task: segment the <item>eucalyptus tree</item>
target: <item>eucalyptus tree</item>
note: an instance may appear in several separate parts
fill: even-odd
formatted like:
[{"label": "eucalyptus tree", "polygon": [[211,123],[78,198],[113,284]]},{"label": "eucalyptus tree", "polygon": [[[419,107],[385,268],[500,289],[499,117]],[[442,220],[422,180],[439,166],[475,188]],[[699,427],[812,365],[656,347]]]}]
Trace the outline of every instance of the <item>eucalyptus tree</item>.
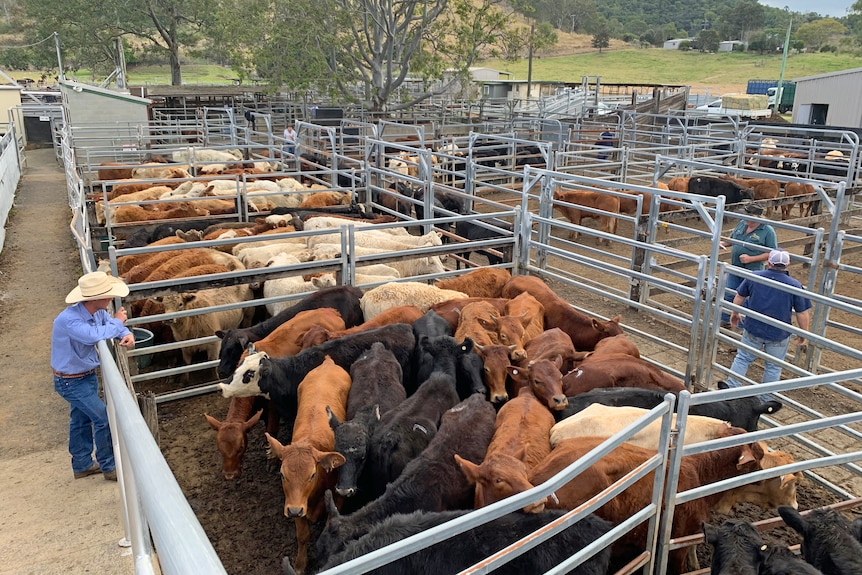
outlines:
[{"label": "eucalyptus tree", "polygon": [[114,40],[121,37],[141,51],[162,54],[168,60],[171,70],[171,83],[179,86],[182,82],[180,55],[182,49],[194,47],[201,40],[203,27],[213,11],[213,3],[208,0],[62,0],[20,0],[25,6],[26,12],[32,24],[30,31],[34,37],[43,37],[56,31],[61,39],[64,60],[73,68],[85,67],[94,68],[109,66],[115,63]]},{"label": "eucalyptus tree", "polygon": [[[224,0],[214,35],[227,46],[232,63],[246,76],[253,74],[289,89],[314,87],[333,90],[346,99],[362,101],[373,111],[401,110],[449,89],[452,84],[468,77],[468,69],[481,57],[494,56],[504,41],[510,14],[500,0]],[[411,80],[419,89],[407,94],[402,90]]]}]

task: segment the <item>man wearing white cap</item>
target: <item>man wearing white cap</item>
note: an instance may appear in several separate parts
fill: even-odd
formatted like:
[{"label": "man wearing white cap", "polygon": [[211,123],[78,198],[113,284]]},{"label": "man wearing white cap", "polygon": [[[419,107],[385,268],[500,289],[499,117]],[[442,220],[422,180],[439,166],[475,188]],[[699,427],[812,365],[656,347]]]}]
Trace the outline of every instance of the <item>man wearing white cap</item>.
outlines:
[{"label": "man wearing white cap", "polygon": [[[79,278],[77,287],[68,294],[65,301],[70,305],[59,314],[53,323],[51,359],[55,391],[71,404],[69,450],[72,457],[72,468],[75,479],[101,473],[105,479],[116,481],[116,471],[106,406],[98,394],[98,383],[95,371],[100,364],[95,345],[101,340],[118,338],[121,346],[132,348],[135,342],[132,333],[124,324],[128,315],[122,306],[112,317],[106,310],[113,298],[127,296],[130,290],[122,281],[102,272],[92,272]],[[96,461],[92,460],[95,446]]]},{"label": "man wearing white cap", "polygon": [[[809,310],[812,304],[808,298],[781,290],[766,284],[757,283],[746,279],[739,286],[733,303],[740,306],[747,300],[749,309],[787,324],[792,324],[792,315],[796,313],[798,326],[807,332],[809,328]],[[760,350],[780,360],[784,360],[790,341],[790,332],[770,325],[749,316],[744,321],[741,342],[747,346]],[[775,249],[769,252],[766,270],[754,272],[758,276],[803,290],[803,285],[786,271],[791,259],[787,251]],[[744,348],[740,348],[730,368],[733,373],[745,376],[749,366],[757,357]],[[781,378],[781,365],[766,361],[761,382],[766,383],[777,381]],[[736,327],[740,320],[739,312],[733,311],[730,316],[731,326]],[[727,383],[730,388],[741,386],[733,377],[729,377]],[[801,336],[797,336],[799,345],[806,345],[806,339]]]}]

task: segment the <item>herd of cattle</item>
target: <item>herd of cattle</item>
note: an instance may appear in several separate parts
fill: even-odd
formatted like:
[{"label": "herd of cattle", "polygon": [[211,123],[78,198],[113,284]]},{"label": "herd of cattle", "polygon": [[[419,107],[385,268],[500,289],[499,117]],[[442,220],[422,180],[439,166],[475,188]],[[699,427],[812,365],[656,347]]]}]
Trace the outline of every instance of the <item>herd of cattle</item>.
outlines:
[{"label": "herd of cattle", "polygon": [[[540,279],[487,267],[430,285],[394,280],[445,271],[439,255],[357,267],[357,283],[383,283],[367,292],[339,284],[334,274],[289,275],[256,284],[212,288],[135,301],[133,318],[253,301],[256,292],[268,299],[267,318],[254,324],[253,306],[147,323],[161,341],[184,341],[217,335],[220,341],[182,348],[184,363],[191,364],[196,351],[216,360],[223,394],[232,400],[224,420],[206,415],[216,434],[226,480],[239,478],[250,429],[265,418],[272,465],[280,460],[285,516],[296,519],[298,554],[285,560],[285,571],[307,571],[312,523],[328,518],[316,545],[317,568],[328,568],[541,484],[674,393],[686,389],[683,382],[647,362],[619,327],[619,317],[604,322],[577,312]],[[216,171],[240,170],[249,180],[247,195],[266,216],[250,224],[179,221],[145,226],[125,238],[125,247],[186,245],[184,249],[119,257],[116,270],[128,284],[184,278],[255,268],[276,268],[339,256],[342,248],[337,233],[290,239],[285,232],[339,227],[344,221],[330,212],[349,207],[354,198],[291,178],[268,179],[266,166],[238,166],[234,156]],[[650,426],[547,499],[392,564],[380,573],[457,572],[580,505],[656,454],[659,428]],[[801,472],[754,483],[678,506],[672,536],[696,534],[713,510],[726,513],[739,501],[782,510],[782,516],[806,537],[805,558],[826,573],[862,573],[860,543],[821,537],[823,520],[797,518],[796,490]],[[162,218],[190,218],[236,211],[235,200],[216,197],[236,193],[235,183],[185,181],[173,186],[169,178],[188,179],[186,168],[158,162],[145,173],[107,173],[126,168],[106,166],[98,179],[167,178],[156,188],[149,182],[115,184],[96,214],[116,222],[149,222]],[[653,478],[650,473],[583,521],[500,569],[504,573],[545,572],[651,502]],[[754,443],[682,458],[679,491],[791,462],[788,454]],[[713,573],[784,573],[776,566],[795,559],[780,549],[766,549],[746,525],[706,526],[702,527],[714,548]],[[760,414],[776,412],[782,404],[747,398],[692,407],[684,442],[691,443],[755,431]],[[781,188],[777,181],[676,177],[661,188],[727,198],[727,203],[778,197]],[[402,228],[376,229],[373,224],[393,219],[376,217],[356,224],[356,256],[441,245],[441,234],[415,235]],[[577,205],[615,213],[633,213],[637,202],[597,192],[557,191],[558,208],[572,223],[593,215]],[[646,525],[641,525],[574,571],[585,574],[612,572],[646,549]],[[255,243],[223,243],[216,248],[196,248],[195,241],[260,236]],[[488,237],[485,228],[465,224],[455,234],[470,239]],[[672,551],[669,573],[685,572],[686,551]],[[448,211],[463,213],[454,195],[435,198]],[[278,440],[279,422],[292,423],[288,444]],[[785,195],[813,193],[813,188],[786,184]],[[614,234],[616,218],[602,218],[602,230]],[[313,292],[290,306],[291,294]]]}]

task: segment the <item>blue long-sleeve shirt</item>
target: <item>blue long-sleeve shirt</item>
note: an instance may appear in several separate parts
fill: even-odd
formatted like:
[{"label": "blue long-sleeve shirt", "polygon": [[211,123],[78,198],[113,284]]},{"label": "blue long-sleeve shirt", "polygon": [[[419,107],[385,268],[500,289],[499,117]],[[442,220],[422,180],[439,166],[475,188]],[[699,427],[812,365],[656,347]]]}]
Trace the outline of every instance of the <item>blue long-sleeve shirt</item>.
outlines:
[{"label": "blue long-sleeve shirt", "polygon": [[86,372],[99,366],[99,360],[95,345],[101,340],[124,337],[132,332],[119,321],[104,310],[98,310],[92,316],[81,302],[69,306],[54,319],[52,334],[51,365],[53,370],[60,373],[73,374]]}]

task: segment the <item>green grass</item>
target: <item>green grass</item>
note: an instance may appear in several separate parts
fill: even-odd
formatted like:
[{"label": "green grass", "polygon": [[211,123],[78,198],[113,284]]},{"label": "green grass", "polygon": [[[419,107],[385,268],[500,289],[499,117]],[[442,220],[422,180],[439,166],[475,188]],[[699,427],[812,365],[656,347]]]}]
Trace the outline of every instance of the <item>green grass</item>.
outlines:
[{"label": "green grass", "polygon": [[[229,85],[233,84],[233,78],[237,77],[235,72],[227,67],[217,65],[201,64],[183,64],[181,68],[183,84],[202,84]],[[149,65],[143,66],[127,65],[128,83],[134,85],[168,85],[171,81],[169,65]],[[73,73],[69,72],[65,76],[90,83],[93,79],[88,70],[79,70]],[[96,81],[100,81],[104,78],[100,77]]]},{"label": "green grass", "polygon": [[[782,58],[780,54],[762,56],[744,53],[720,53],[710,54],[657,49],[627,49],[548,58],[533,58],[533,80],[577,82],[585,75],[600,76],[604,83],[648,83],[705,86],[739,86],[744,92],[748,79],[778,79]],[[784,78],[789,79],[862,66],[862,58],[846,54],[824,53],[789,55]],[[512,72],[515,79],[525,80],[527,76],[527,60],[522,60],[515,63],[500,61],[484,61],[479,65]]]}]

